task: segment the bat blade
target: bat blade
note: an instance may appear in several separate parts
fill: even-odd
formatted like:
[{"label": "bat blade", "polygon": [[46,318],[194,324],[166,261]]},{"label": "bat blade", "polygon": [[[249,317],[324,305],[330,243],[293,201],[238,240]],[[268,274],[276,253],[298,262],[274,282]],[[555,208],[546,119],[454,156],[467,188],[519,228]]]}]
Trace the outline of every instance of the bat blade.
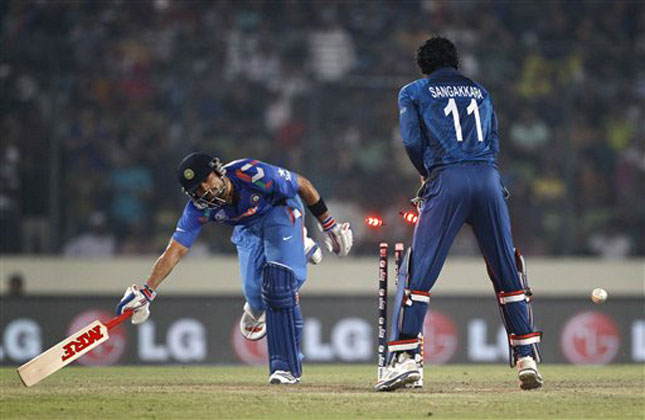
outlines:
[{"label": "bat blade", "polygon": [[101,322],[96,320],[28,362],[18,368],[18,375],[25,386],[29,387],[34,385],[67,365],[71,363],[109,339],[108,327]]}]

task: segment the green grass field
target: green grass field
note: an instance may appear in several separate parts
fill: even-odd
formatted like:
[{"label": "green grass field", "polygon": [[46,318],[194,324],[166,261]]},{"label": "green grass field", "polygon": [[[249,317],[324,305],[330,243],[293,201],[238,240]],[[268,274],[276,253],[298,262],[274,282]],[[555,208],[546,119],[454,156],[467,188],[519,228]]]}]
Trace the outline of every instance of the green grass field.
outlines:
[{"label": "green grass field", "polygon": [[268,385],[266,367],[118,367],[96,368],[68,367],[32,388],[23,388],[13,368],[0,368],[0,418],[90,418],[97,419],[120,418],[438,418],[645,418],[645,365],[629,365],[598,367],[578,367],[559,365],[544,365],[541,370],[546,382],[541,390],[520,392],[514,371],[501,364],[486,366],[453,365],[437,367],[429,366],[425,368],[426,384],[423,390],[402,390],[391,393],[378,393],[371,390],[375,377],[375,366],[306,365],[302,384],[295,386]]}]

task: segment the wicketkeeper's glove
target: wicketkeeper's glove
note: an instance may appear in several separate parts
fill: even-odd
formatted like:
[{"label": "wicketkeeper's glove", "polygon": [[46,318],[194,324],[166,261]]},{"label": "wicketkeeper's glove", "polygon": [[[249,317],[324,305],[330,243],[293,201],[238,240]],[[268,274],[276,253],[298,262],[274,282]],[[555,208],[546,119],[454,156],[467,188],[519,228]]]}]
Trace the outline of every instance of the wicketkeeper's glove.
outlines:
[{"label": "wicketkeeper's glove", "polygon": [[325,244],[328,250],[334,253],[340,257],[346,256],[350,251],[353,244],[353,234],[349,223],[338,224],[333,217],[329,216],[322,224],[323,232],[328,236],[325,239]]},{"label": "wicketkeeper's glove", "polygon": [[147,320],[150,314],[149,306],[156,296],[156,293],[146,285],[141,289],[136,285],[134,284],[127,288],[122,298],[118,304],[116,311],[117,315],[121,315],[125,311],[131,309],[133,312],[132,319],[132,324],[140,324]]}]

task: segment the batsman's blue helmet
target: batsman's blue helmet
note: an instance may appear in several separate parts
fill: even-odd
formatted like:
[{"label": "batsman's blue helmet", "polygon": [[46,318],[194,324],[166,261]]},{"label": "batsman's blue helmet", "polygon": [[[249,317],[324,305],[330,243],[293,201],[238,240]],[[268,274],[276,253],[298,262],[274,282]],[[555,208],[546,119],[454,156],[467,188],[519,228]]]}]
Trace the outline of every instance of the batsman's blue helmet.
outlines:
[{"label": "batsman's blue helmet", "polygon": [[206,153],[191,153],[182,160],[177,168],[177,178],[182,187],[183,191],[197,204],[204,205],[203,198],[197,196],[196,191],[200,184],[206,180],[211,172],[213,172],[220,176],[224,176],[226,171],[218,158],[212,156]]}]

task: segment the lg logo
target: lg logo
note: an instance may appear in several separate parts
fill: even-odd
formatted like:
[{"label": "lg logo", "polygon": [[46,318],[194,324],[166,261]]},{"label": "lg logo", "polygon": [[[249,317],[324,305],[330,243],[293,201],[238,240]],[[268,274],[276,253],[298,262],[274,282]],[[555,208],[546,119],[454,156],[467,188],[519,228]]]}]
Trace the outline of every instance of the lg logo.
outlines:
[{"label": "lg logo", "polygon": [[187,318],[183,318],[170,323],[163,342],[158,342],[156,325],[154,321],[149,320],[139,326],[138,335],[138,353],[141,360],[151,362],[157,362],[174,360],[182,362],[196,362],[205,360],[207,355],[207,347],[206,330],[203,324],[195,319]]},{"label": "lg logo", "polygon": [[[324,337],[322,321],[316,318],[306,318],[304,325],[304,336],[301,345],[301,349],[307,360],[311,362],[337,361],[369,361],[373,354],[371,326],[363,319],[357,318],[344,318],[332,326],[328,340]],[[266,339],[251,341],[244,339],[239,332],[238,326],[239,320],[232,325],[231,338],[233,349],[240,360],[248,364],[262,364],[267,363],[268,357]]]},{"label": "lg logo", "polygon": [[611,362],[617,354],[620,344],[620,335],[617,326],[611,318],[604,314],[592,311],[580,313],[569,320],[563,329],[561,339],[562,351],[566,358],[571,362],[575,364],[606,364]]},{"label": "lg logo", "polygon": [[37,322],[33,320],[25,318],[13,319],[5,328],[3,336],[3,345],[0,349],[0,360],[8,359],[17,362],[23,362],[29,360],[42,352],[42,346],[41,329]]}]

